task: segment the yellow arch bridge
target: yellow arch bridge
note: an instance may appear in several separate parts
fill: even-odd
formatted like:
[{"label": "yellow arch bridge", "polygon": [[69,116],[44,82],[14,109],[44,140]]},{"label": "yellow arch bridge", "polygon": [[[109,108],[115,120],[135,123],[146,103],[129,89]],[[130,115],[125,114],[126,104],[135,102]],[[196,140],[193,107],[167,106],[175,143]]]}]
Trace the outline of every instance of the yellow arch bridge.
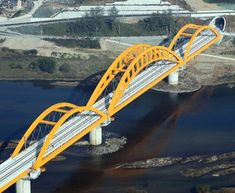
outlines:
[{"label": "yellow arch bridge", "polygon": [[[79,106],[64,102],[53,105],[40,114],[28,129],[20,141],[9,159],[4,162],[0,165],[0,192],[2,192],[18,181],[37,178],[42,170],[44,165],[84,136],[97,128],[109,124],[115,114],[152,87],[198,55],[221,39],[220,31],[217,27],[186,24],[176,35],[168,47],[143,44],[138,44],[130,47],[117,57],[107,70],[101,79],[90,98],[86,106]],[[30,193],[30,190],[20,190],[25,186],[21,184],[17,186],[18,192]]]}]

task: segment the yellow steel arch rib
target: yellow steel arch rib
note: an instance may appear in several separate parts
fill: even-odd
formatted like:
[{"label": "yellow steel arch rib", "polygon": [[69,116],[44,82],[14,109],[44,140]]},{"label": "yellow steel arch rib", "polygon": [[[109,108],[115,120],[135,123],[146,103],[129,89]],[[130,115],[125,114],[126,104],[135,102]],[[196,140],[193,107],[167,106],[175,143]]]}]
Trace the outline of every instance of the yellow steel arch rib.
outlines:
[{"label": "yellow steel arch rib", "polygon": [[[155,46],[148,49],[132,61],[128,68],[122,77],[115,91],[111,101],[108,110],[109,115],[111,116],[131,102],[148,90],[157,83],[159,82],[182,65],[183,65],[183,60],[173,51],[168,48],[167,48],[160,46]],[[118,105],[118,103],[120,99],[123,95],[125,91],[128,87],[132,80],[145,68],[149,65],[162,60],[175,62],[177,65],[154,81],[147,86],[142,89],[137,93],[124,102]]]},{"label": "yellow steel arch rib", "polygon": [[101,79],[90,98],[87,104],[87,106],[92,106],[97,100],[109,84],[115,77],[119,72],[125,72],[125,70],[132,60],[139,55],[144,51],[150,47],[151,47],[151,45],[145,44],[137,44],[126,49],[123,53],[118,56],[110,66]]},{"label": "yellow steel arch rib", "polygon": [[[107,115],[102,112],[92,107],[89,107],[86,106],[82,107],[77,107],[73,109],[72,109],[61,117],[60,119],[54,126],[48,135],[41,149],[36,161],[33,166],[34,169],[38,169],[44,165],[56,156],[74,143],[92,130],[97,127],[102,123],[107,120]],[[54,136],[60,127],[72,116],[78,113],[81,113],[85,111],[94,112],[99,118],[96,122],[89,126],[72,139],[61,146],[48,155],[44,156]]]},{"label": "yellow steel arch rib", "polygon": [[[214,28],[210,26],[201,26],[200,28],[196,30],[196,31],[192,36],[188,44],[184,55],[184,59],[185,63],[189,62],[189,61],[202,52],[207,49],[212,45],[217,42],[221,39],[221,36],[219,32]],[[213,39],[212,39],[199,49],[191,54],[190,53],[193,43],[200,34],[206,30],[208,30],[212,33],[208,36],[213,36]]]},{"label": "yellow steel arch rib", "polygon": [[199,25],[191,24],[187,24],[183,27],[182,27],[174,37],[171,43],[168,48],[171,50],[173,50],[173,49],[176,44],[178,39],[183,36],[189,36],[189,37],[193,35],[189,33],[186,33],[186,31],[190,29],[194,29],[195,30],[200,28],[200,27]]},{"label": "yellow steel arch rib", "polygon": [[[204,26],[192,24],[187,24],[179,30],[179,31],[173,39],[170,45],[169,44],[169,49],[174,50],[174,46],[176,45],[178,40],[182,37],[189,37],[190,39],[186,46],[186,50],[184,54],[184,62],[186,63],[188,62],[197,55],[199,54],[221,39],[221,36],[219,32],[214,28],[210,26]],[[210,31],[210,34],[206,36],[213,36],[213,38],[203,46],[192,54],[190,54],[191,49],[194,41],[195,41],[198,36],[202,34],[202,32],[206,31],[206,30]]]},{"label": "yellow steel arch rib", "polygon": [[[46,123],[47,123],[44,119],[51,113],[56,111],[59,112],[65,113],[68,111],[62,108],[70,108],[72,109],[77,107],[76,105],[69,103],[63,102],[54,105],[45,110],[44,112],[40,114],[30,126],[27,130],[26,132],[19,142],[13,153],[11,157],[13,157],[17,156],[22,149],[26,141],[39,124],[43,122]],[[49,122],[48,122],[49,124],[51,123]]]}]

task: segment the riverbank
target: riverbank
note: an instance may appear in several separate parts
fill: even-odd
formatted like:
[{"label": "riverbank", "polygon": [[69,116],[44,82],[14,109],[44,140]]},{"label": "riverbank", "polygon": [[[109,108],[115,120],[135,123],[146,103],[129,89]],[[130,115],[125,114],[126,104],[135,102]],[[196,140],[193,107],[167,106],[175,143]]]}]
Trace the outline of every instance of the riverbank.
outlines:
[{"label": "riverbank", "polygon": [[224,84],[229,84],[229,87],[233,87],[235,82],[235,58],[233,54],[227,55],[227,50],[234,50],[234,47],[220,46],[220,48],[214,47],[210,50],[205,53],[207,54],[202,54],[196,57],[188,64],[186,66],[183,70],[179,70],[179,84],[173,86],[168,84],[166,80],[161,82],[152,88],[155,90],[167,92],[179,93],[192,92],[198,90],[203,86],[208,86]]},{"label": "riverbank", "polygon": [[[63,58],[44,57],[36,55],[21,54],[26,51],[4,48],[4,47],[0,49],[0,55],[1,59],[0,64],[0,80],[34,80],[65,81],[80,81],[86,79],[90,75],[95,74],[106,69],[108,67],[115,57],[112,53],[105,51],[97,50],[81,49],[77,50],[77,57],[69,58]],[[44,66],[42,61],[54,62],[50,65]]]},{"label": "riverbank", "polygon": [[[229,87],[233,87],[235,82],[235,65],[232,61],[228,60],[227,61],[223,60],[214,60],[205,56],[198,56],[192,63],[187,65],[187,68],[179,71],[179,85],[169,85],[166,79],[160,82],[151,89],[162,92],[182,93],[193,92],[199,90],[203,86],[207,86],[225,84],[229,84]],[[1,82],[2,81],[48,81],[50,85],[54,86],[71,87],[75,87],[81,84],[85,84],[94,87],[98,82],[102,75],[102,72],[89,76],[83,79],[75,78],[60,78],[62,77],[54,78],[49,77],[41,78],[36,78],[30,77],[20,78],[12,77],[8,78],[4,77],[0,77]]]},{"label": "riverbank", "polygon": [[145,169],[152,168],[173,167],[178,167],[183,166],[183,169],[180,170],[180,175],[181,175],[188,178],[197,178],[203,176],[210,175],[214,177],[225,176],[235,174],[235,152],[229,152],[227,153],[211,155],[200,155],[185,157],[157,157],[149,159],[134,162],[126,163],[117,166],[115,169]]},{"label": "riverbank", "polygon": [[[25,81],[43,80],[50,81],[51,86],[75,87],[82,83],[87,85],[96,86],[103,73],[119,54],[119,52],[113,52],[100,50],[82,49],[77,50],[79,54],[79,58],[54,58],[56,65],[53,73],[42,72],[31,69],[30,65],[41,58],[37,56],[31,56],[25,55],[18,51],[10,49],[1,49],[0,54],[2,59],[0,63],[0,80],[27,80]],[[215,85],[235,82],[234,46],[231,38],[225,38],[221,46],[214,46],[205,52],[207,54],[202,54],[193,59],[184,69],[179,71],[180,76],[178,85],[176,86],[169,85],[165,79],[152,88],[155,90],[165,92],[172,92],[177,93],[192,92],[200,89],[202,86]]]}]

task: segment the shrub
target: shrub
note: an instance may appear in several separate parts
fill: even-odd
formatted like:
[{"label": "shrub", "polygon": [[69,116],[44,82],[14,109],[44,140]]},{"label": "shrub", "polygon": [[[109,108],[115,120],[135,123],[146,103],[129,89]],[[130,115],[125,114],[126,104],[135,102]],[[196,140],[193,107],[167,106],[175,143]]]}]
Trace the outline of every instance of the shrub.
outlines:
[{"label": "shrub", "polygon": [[59,70],[62,72],[69,72],[71,68],[68,64],[64,64],[60,66]]},{"label": "shrub", "polygon": [[29,50],[23,50],[23,54],[26,55],[33,55],[33,56],[37,55],[38,51],[35,49],[31,49]]},{"label": "shrub", "polygon": [[0,38],[0,43],[3,43],[6,39],[7,38]]},{"label": "shrub", "polygon": [[40,58],[33,62],[29,65],[29,68],[35,71],[40,71],[50,73],[54,73],[56,69],[56,63],[53,59],[44,57],[42,58]]},{"label": "shrub", "polygon": [[12,49],[10,49],[7,47],[2,47],[2,51],[5,52],[12,52]]},{"label": "shrub", "polygon": [[[86,48],[99,49],[100,47],[99,40],[97,39],[86,38],[80,39],[49,39],[45,38],[44,40],[54,42],[56,45],[70,48],[80,47],[82,48]],[[53,52],[52,53],[53,55]]]},{"label": "shrub", "polygon": [[12,63],[8,65],[11,67],[9,68],[14,69],[22,69],[22,66],[19,64]]},{"label": "shrub", "polygon": [[23,52],[19,52],[21,51],[15,49],[11,49],[7,47],[3,47],[2,46],[1,51],[7,53],[8,54],[12,54],[17,55]]}]

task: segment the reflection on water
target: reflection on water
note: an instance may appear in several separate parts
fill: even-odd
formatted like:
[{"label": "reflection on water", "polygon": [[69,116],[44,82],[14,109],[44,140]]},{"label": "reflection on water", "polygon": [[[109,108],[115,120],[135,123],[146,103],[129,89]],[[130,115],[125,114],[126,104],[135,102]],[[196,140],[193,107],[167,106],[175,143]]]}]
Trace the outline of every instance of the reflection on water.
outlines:
[{"label": "reflection on water", "polygon": [[[173,167],[157,169],[119,170],[115,170],[115,167],[121,163],[146,159],[158,156],[181,156],[201,154],[211,154],[225,152],[234,150],[235,144],[233,137],[235,133],[234,112],[235,114],[235,89],[220,86],[204,88],[197,92],[189,94],[182,94],[176,95],[172,98],[171,94],[151,91],[144,95],[117,114],[116,120],[106,128],[111,131],[127,137],[128,141],[125,147],[118,152],[106,156],[87,158],[79,156],[79,148],[75,146],[68,149],[78,156],[67,155],[66,152],[67,160],[61,162],[51,163],[47,164],[47,172],[43,174],[39,179],[33,182],[33,192],[38,193],[47,193],[51,192],[56,193],[86,193],[108,193],[112,192],[117,193],[125,193],[129,187],[135,187],[148,191],[149,193],[166,192],[176,193],[183,192],[191,192],[192,188],[201,183],[209,183],[214,187],[234,184],[235,180],[234,176],[222,177],[223,178],[204,177],[196,179],[189,179],[179,176],[180,167]],[[1,111],[0,130],[2,139],[13,139],[17,138],[36,116],[46,107],[56,102],[67,101],[74,102],[77,104],[85,103],[87,98],[91,94],[90,89],[79,88],[63,88],[58,86],[49,88],[35,86],[31,83],[27,82],[20,83],[10,82],[1,82],[0,87],[1,91],[6,90],[0,97],[1,106],[0,104]],[[3,111],[8,112],[7,116]],[[5,131],[4,128],[10,128]]]}]

